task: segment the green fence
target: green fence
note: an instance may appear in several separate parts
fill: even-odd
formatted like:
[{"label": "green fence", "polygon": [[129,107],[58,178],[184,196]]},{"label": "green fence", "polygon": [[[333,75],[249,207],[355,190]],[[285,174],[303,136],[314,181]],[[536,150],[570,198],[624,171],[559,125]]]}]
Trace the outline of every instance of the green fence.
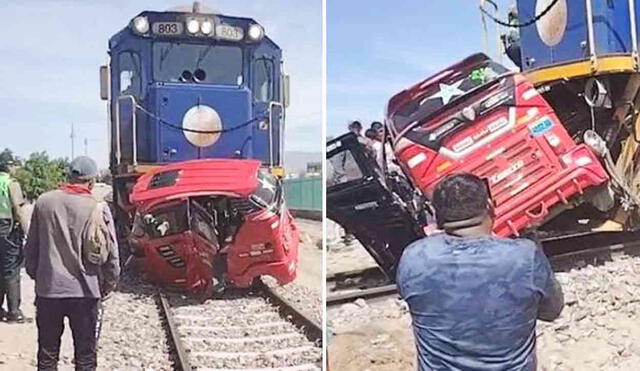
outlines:
[{"label": "green fence", "polygon": [[290,210],[321,212],[323,203],[322,200],[322,177],[307,177],[309,178],[289,179],[284,180],[284,194],[287,206]]}]

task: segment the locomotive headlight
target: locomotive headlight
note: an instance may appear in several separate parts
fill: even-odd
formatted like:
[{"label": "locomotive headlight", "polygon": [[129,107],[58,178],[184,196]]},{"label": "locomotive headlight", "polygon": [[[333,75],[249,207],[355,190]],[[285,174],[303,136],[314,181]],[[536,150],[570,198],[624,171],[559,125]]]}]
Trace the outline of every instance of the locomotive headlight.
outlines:
[{"label": "locomotive headlight", "polygon": [[200,29],[200,24],[197,19],[195,19],[191,18],[193,19],[188,19],[186,23],[186,27],[189,33],[194,34],[196,34]]},{"label": "locomotive headlight", "polygon": [[264,28],[261,26],[257,24],[251,24],[248,29],[248,36],[251,41],[257,42],[261,40],[264,36]]},{"label": "locomotive headlight", "polygon": [[213,31],[214,27],[213,26],[213,22],[210,20],[204,20],[200,25],[200,30],[203,34],[207,35],[211,35]]},{"label": "locomotive headlight", "polygon": [[146,34],[149,30],[149,22],[147,17],[143,16],[138,16],[140,17],[136,17],[133,21],[133,24],[135,31],[141,34]]}]

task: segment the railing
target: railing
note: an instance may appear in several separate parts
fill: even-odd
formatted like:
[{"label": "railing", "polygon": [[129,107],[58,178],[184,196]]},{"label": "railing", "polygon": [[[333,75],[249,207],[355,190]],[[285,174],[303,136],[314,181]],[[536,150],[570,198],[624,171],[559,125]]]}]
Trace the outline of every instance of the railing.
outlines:
[{"label": "railing", "polygon": [[[282,103],[273,101],[269,103],[268,109],[269,129],[269,148],[270,164],[273,166],[279,166],[281,162],[281,158],[279,159],[279,163],[277,164],[274,163],[274,156],[273,133],[274,121],[272,116],[274,107],[280,107],[280,114],[283,118],[284,114],[284,107]],[[279,141],[279,151],[282,156],[283,151],[281,150],[283,145],[282,135],[283,131],[284,120],[280,120]]]},{"label": "railing", "polygon": [[121,163],[122,152],[121,151],[121,130],[120,101],[127,99],[131,101],[132,127],[132,165],[137,167],[137,129],[136,110],[137,104],[134,97],[130,95],[124,95],[117,98],[116,105],[116,161],[118,165]]}]

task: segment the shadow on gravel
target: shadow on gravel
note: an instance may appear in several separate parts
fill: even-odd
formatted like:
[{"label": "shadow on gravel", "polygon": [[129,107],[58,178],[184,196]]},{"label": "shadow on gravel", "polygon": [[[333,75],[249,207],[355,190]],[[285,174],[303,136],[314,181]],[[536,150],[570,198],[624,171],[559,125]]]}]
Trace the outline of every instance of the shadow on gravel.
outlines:
[{"label": "shadow on gravel", "polygon": [[260,289],[252,288],[247,288],[243,289],[239,288],[227,288],[223,293],[212,296],[205,297],[197,295],[167,290],[162,290],[169,295],[167,296],[172,307],[190,306],[202,304],[207,301],[211,302],[215,305],[215,301],[226,301],[230,300],[264,296]]},{"label": "shadow on gravel", "polygon": [[245,288],[227,288],[223,293],[212,296],[205,296],[172,289],[165,287],[159,286],[145,279],[144,275],[132,266],[128,266],[123,268],[118,286],[115,291],[122,293],[131,294],[136,298],[157,298],[158,292],[166,294],[170,304],[172,307],[189,306],[198,305],[208,301],[226,301],[236,299],[255,297],[264,297],[262,289],[253,287]]},{"label": "shadow on gravel", "polygon": [[121,273],[120,280],[116,289],[117,292],[133,295],[135,299],[142,298],[152,298],[158,295],[156,286],[143,279],[139,273],[131,269],[126,269]]}]

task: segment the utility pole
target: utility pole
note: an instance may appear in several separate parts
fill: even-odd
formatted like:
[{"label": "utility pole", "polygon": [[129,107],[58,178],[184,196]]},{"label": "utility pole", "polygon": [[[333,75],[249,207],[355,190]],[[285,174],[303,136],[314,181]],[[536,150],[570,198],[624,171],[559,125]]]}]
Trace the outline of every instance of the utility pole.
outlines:
[{"label": "utility pole", "polygon": [[88,140],[85,136],[84,143],[84,155],[88,157]]},{"label": "utility pole", "polygon": [[71,159],[74,159],[75,157],[75,151],[74,140],[75,138],[74,125],[72,121],[71,126],[71,132],[70,136],[71,140]]}]

